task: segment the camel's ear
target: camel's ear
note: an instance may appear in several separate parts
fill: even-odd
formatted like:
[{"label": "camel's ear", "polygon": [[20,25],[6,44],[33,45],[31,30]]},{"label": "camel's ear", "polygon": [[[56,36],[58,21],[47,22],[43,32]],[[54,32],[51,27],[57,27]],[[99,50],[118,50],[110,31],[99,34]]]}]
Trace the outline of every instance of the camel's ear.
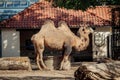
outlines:
[{"label": "camel's ear", "polygon": [[85,24],[81,24],[78,26],[83,27],[85,26]]}]

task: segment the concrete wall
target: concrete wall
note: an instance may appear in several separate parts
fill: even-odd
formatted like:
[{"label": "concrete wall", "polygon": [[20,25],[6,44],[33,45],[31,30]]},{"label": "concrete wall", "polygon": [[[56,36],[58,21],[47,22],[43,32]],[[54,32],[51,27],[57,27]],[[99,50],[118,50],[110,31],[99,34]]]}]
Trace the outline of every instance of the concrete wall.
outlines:
[{"label": "concrete wall", "polygon": [[1,31],[1,35],[2,49],[2,57],[11,57],[20,56],[20,41],[19,32],[13,29],[8,29],[10,30],[4,29],[2,30]]}]

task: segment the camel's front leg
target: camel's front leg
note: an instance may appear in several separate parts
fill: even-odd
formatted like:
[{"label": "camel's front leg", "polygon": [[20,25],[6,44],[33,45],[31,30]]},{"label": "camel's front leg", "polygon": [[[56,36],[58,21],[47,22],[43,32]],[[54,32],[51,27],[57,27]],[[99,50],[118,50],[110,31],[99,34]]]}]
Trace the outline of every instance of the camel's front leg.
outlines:
[{"label": "camel's front leg", "polygon": [[42,70],[42,68],[39,62],[40,56],[38,49],[38,47],[34,42],[33,46],[34,44],[34,47],[36,55],[36,62],[39,69]]},{"label": "camel's front leg", "polygon": [[41,66],[39,62],[39,59],[40,57],[38,52],[36,58],[36,62],[37,64],[39,69],[42,70]]},{"label": "camel's front leg", "polygon": [[43,53],[44,49],[40,49],[39,52],[40,57],[39,55],[40,60],[40,64],[45,70],[49,70],[46,66],[43,60]]},{"label": "camel's front leg", "polygon": [[72,50],[72,47],[70,46],[65,46],[65,51],[63,55],[63,60],[61,61],[60,70],[69,70],[71,66],[69,65],[71,65],[69,60],[69,56]]}]

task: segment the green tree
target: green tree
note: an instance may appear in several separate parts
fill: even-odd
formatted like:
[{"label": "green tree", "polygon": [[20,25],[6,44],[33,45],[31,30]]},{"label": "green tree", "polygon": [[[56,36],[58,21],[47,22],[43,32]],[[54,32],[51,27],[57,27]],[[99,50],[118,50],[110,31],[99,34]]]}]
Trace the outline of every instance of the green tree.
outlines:
[{"label": "green tree", "polygon": [[78,9],[82,10],[86,10],[88,8],[92,6],[94,7],[100,5],[105,5],[103,4],[108,5],[120,5],[120,0],[51,0],[53,1],[53,5],[56,6],[63,7],[69,9],[73,9],[78,10]]}]

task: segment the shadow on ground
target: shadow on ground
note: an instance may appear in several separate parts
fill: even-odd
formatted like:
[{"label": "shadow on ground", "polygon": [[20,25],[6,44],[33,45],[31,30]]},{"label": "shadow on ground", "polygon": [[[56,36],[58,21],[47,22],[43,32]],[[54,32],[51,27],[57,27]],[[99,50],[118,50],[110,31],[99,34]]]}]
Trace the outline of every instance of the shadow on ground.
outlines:
[{"label": "shadow on ground", "polygon": [[36,76],[29,76],[25,77],[22,78],[20,77],[21,78],[15,77],[0,77],[0,80],[74,80],[74,78],[70,77],[63,77],[65,78],[61,77],[48,77]]}]

